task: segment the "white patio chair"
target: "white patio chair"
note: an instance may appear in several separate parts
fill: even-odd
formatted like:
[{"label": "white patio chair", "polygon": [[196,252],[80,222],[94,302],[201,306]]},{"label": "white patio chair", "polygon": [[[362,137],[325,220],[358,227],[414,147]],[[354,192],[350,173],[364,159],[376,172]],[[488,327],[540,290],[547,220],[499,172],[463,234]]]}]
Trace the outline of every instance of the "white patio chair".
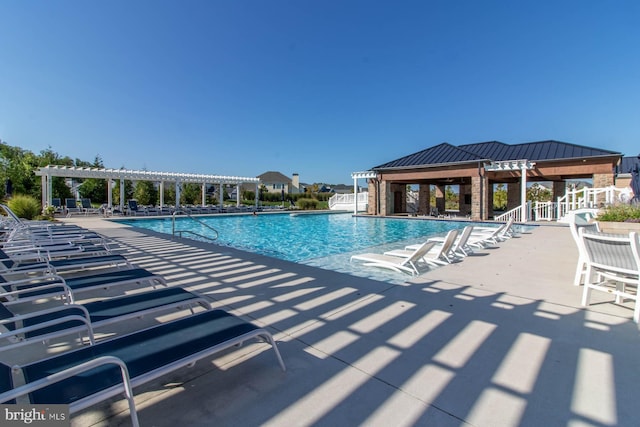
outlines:
[{"label": "white patio chair", "polygon": [[[640,322],[640,304],[638,304],[638,285],[640,285],[640,243],[636,233],[632,232],[627,235],[616,235],[604,233],[593,233],[580,228],[579,233],[586,257],[586,264],[585,281],[582,300],[582,306],[588,306],[592,289],[616,295],[616,303],[622,302],[625,298],[635,300],[633,319],[636,323]],[[633,290],[627,290],[627,287],[633,287]]]}]

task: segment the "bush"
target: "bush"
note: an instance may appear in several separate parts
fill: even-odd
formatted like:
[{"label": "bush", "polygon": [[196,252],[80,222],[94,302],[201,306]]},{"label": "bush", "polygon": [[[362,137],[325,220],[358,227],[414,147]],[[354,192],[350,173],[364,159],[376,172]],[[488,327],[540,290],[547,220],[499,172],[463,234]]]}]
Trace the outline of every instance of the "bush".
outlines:
[{"label": "bush", "polygon": [[41,212],[41,207],[40,202],[33,198],[33,197],[21,195],[15,195],[9,200],[8,205],[11,210],[19,217],[24,219],[31,220],[38,216]]},{"label": "bush", "polygon": [[317,209],[318,204],[318,200],[314,199],[305,198],[301,198],[297,200],[296,204],[298,208],[305,210],[313,210]]},{"label": "bush", "polygon": [[613,222],[640,222],[640,206],[626,205],[617,205],[605,207],[603,211],[598,215],[597,219],[598,221]]}]

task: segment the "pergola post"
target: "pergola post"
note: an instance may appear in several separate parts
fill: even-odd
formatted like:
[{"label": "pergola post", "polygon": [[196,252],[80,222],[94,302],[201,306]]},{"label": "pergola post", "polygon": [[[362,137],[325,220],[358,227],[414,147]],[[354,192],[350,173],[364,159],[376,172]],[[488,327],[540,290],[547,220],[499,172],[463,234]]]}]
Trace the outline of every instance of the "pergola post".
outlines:
[{"label": "pergola post", "polygon": [[109,178],[107,181],[107,205],[108,209],[111,209],[112,207],[112,194],[113,180]]},{"label": "pergola post", "polygon": [[527,185],[527,167],[526,162],[523,162],[521,166],[521,221],[526,223],[527,219],[527,205],[526,201]]},{"label": "pergola post", "polygon": [[160,207],[163,208],[164,206],[164,181],[160,181],[159,186],[159,193],[160,191],[159,197]]},{"label": "pergola post", "polygon": [[120,212],[124,213],[124,207],[125,189],[125,185],[124,180],[122,177],[120,180],[120,200],[119,202]]},{"label": "pergola post", "polygon": [[354,215],[357,215],[358,209],[358,178],[369,179],[373,179],[377,178],[377,173],[373,171],[365,171],[363,172],[353,172],[351,175],[354,181]]},{"label": "pergola post", "polygon": [[201,201],[201,206],[203,206],[203,208],[206,204],[206,183],[203,182],[201,186],[201,196],[202,194]]},{"label": "pergola post", "polygon": [[180,207],[181,186],[181,182],[180,180],[176,180],[175,185],[175,196],[176,194],[175,203],[175,207],[178,208]]}]

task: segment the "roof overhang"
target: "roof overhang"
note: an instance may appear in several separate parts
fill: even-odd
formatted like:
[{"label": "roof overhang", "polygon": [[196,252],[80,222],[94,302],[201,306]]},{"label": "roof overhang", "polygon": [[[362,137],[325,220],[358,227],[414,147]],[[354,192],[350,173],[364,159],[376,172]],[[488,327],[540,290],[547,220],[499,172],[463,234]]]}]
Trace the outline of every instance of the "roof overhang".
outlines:
[{"label": "roof overhang", "polygon": [[49,165],[47,166],[38,168],[34,173],[38,176],[107,179],[124,179],[136,181],[177,182],[231,184],[254,183],[259,183],[261,179],[253,177],[226,176],[218,175],[196,174],[147,171],[141,170],[113,169]]}]

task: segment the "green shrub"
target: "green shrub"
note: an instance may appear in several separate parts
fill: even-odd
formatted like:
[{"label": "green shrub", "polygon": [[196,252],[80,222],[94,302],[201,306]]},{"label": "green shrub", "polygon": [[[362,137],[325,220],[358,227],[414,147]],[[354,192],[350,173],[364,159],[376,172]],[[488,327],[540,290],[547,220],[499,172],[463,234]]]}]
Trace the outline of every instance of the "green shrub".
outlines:
[{"label": "green shrub", "polygon": [[318,200],[314,199],[306,198],[301,198],[297,200],[296,204],[298,208],[305,210],[313,210],[317,209],[318,204]]},{"label": "green shrub", "polygon": [[617,205],[605,207],[603,211],[598,215],[597,219],[598,221],[613,222],[640,222],[640,206],[626,205]]},{"label": "green shrub", "polygon": [[40,202],[33,198],[33,197],[21,195],[15,195],[9,200],[8,205],[11,210],[19,217],[24,219],[31,220],[37,217],[41,212],[41,207]]}]

